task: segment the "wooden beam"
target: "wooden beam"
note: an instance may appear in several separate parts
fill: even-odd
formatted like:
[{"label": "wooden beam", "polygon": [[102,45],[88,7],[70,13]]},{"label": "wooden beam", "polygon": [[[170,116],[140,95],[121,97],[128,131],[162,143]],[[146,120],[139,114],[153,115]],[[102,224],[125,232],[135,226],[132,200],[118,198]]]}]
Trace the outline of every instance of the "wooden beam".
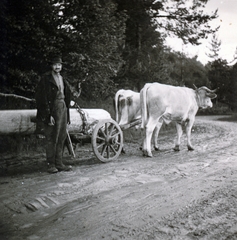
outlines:
[{"label": "wooden beam", "polygon": [[123,130],[125,130],[132,127],[136,126],[141,125],[142,121],[141,117],[140,119],[138,119],[130,123],[122,125],[119,127]]},{"label": "wooden beam", "polygon": [[0,93],[0,97],[3,97],[8,98],[6,97],[12,98],[16,100],[23,100],[31,102],[35,102],[35,99],[26,98],[26,97],[18,95],[12,94],[8,94]]}]

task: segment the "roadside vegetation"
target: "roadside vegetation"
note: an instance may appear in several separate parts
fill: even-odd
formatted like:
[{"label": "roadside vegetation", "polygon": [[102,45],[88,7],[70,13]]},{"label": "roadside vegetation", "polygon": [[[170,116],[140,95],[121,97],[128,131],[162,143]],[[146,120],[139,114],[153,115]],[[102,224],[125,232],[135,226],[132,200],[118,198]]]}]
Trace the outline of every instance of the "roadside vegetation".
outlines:
[{"label": "roadside vegetation", "polygon": [[[205,12],[206,1],[201,0],[195,1],[185,1],[165,0],[159,1],[151,0],[147,1],[139,0],[112,0],[106,1],[102,0],[80,1],[76,0],[62,1],[53,0],[41,2],[34,0],[28,2],[21,0],[12,0],[8,1],[1,1],[0,15],[2,26],[0,30],[1,37],[0,42],[0,93],[9,94],[15,94],[34,99],[34,91],[40,77],[48,68],[48,59],[53,55],[58,54],[62,55],[64,62],[64,74],[68,80],[73,85],[84,80],[82,84],[82,93],[80,99],[82,107],[89,107],[98,101],[103,107],[105,102],[109,104],[116,91],[121,88],[140,91],[146,82],[158,82],[182,86],[193,87],[193,83],[198,87],[204,85],[211,88],[219,88],[217,101],[226,104],[231,110],[236,110],[237,106],[236,94],[237,90],[237,65],[231,65],[219,56],[221,44],[216,35],[219,30],[210,27],[211,21],[219,16],[217,10],[210,13]],[[196,56],[192,58],[185,56],[181,48],[179,52],[174,52],[165,45],[164,41],[167,36],[175,36],[183,40],[184,46],[187,42],[196,45],[200,44],[200,40],[212,36],[209,52],[210,62],[205,66],[197,60]]]}]

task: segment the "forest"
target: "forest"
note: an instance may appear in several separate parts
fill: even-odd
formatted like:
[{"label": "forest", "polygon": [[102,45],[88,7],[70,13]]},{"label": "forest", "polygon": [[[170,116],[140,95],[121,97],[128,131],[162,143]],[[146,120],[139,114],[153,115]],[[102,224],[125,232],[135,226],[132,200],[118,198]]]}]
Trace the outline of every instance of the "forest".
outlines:
[{"label": "forest", "polygon": [[[100,103],[108,103],[113,104],[111,100],[118,89],[130,89],[139,92],[146,82],[158,82],[178,86],[199,87],[204,85],[213,89],[218,87],[218,97],[215,101],[219,104],[223,104],[233,111],[237,110],[237,64],[231,65],[217,54],[222,44],[216,37],[217,29],[210,28],[210,22],[218,16],[218,9],[211,14],[205,14],[205,6],[208,0],[197,0],[193,1],[179,0],[79,0],[51,0],[43,1],[33,0],[29,1],[19,0],[2,0],[0,4],[1,33],[0,46],[0,94],[14,94],[33,99],[36,87],[41,75],[49,69],[49,59],[55,55],[61,55],[64,61],[63,73],[72,86],[81,83],[82,89],[80,100],[85,107],[93,107],[93,102]],[[201,62],[197,61],[197,56],[189,58],[181,51],[175,52],[166,46],[164,42],[167,36],[175,36],[183,40],[184,44],[189,43],[196,45],[200,44],[200,40],[212,35],[209,56],[211,60],[204,66]]]}]

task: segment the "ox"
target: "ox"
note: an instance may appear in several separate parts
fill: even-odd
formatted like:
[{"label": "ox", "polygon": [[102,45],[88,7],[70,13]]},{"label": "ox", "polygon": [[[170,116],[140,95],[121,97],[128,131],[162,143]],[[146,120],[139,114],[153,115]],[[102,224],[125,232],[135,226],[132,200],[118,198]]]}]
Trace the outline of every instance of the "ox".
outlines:
[{"label": "ox", "polygon": [[[127,90],[121,89],[116,92],[114,100],[115,108],[116,120],[121,128],[123,130],[124,130],[130,127],[134,126],[139,129],[141,122],[141,114],[140,97],[140,93],[132,91],[133,90]],[[154,143],[155,143],[157,138],[158,134],[156,131],[156,127],[154,134]],[[153,144],[155,146],[158,144]],[[155,150],[159,150],[157,149],[155,148]],[[124,148],[123,151],[124,153]]]},{"label": "ox", "polygon": [[122,126],[132,122],[132,121],[137,120],[141,118],[140,101],[140,94],[131,90],[127,90],[121,89],[116,92],[115,97],[115,106],[116,120],[120,126]]},{"label": "ox", "polygon": [[[151,137],[153,132],[156,127],[157,134],[156,132],[157,138],[160,129],[164,121],[167,125],[168,124],[173,121],[176,124],[177,136],[175,143],[174,151],[179,151],[180,140],[183,132],[182,125],[186,125],[187,144],[188,150],[194,150],[194,149],[191,143],[191,130],[194,123],[196,114],[199,108],[205,109],[213,106],[211,99],[216,98],[215,90],[211,90],[206,87],[201,87],[194,90],[190,88],[184,87],[178,87],[158,83],[146,84],[140,93],[141,102],[142,122],[141,128],[145,128],[145,137],[143,143],[143,152],[144,156],[152,157],[151,148]],[[158,149],[157,140],[154,147]]]}]

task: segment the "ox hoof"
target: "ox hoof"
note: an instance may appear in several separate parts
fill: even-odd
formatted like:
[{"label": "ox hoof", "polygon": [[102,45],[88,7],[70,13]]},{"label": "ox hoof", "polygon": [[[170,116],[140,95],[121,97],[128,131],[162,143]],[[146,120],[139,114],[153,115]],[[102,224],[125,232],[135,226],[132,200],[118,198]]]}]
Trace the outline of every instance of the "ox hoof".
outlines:
[{"label": "ox hoof", "polygon": [[189,146],[187,146],[189,151],[193,151],[195,149],[193,147],[188,145]]},{"label": "ox hoof", "polygon": [[124,146],[121,151],[122,154],[125,154],[126,152],[124,148]]},{"label": "ox hoof", "polygon": [[179,146],[176,146],[172,149],[175,151],[180,151]]},{"label": "ox hoof", "polygon": [[154,147],[155,152],[156,151],[159,151],[160,150],[159,147]]},{"label": "ox hoof", "polygon": [[147,152],[148,151],[143,151],[143,156],[147,157],[151,157],[152,159],[153,155],[152,154]]}]

